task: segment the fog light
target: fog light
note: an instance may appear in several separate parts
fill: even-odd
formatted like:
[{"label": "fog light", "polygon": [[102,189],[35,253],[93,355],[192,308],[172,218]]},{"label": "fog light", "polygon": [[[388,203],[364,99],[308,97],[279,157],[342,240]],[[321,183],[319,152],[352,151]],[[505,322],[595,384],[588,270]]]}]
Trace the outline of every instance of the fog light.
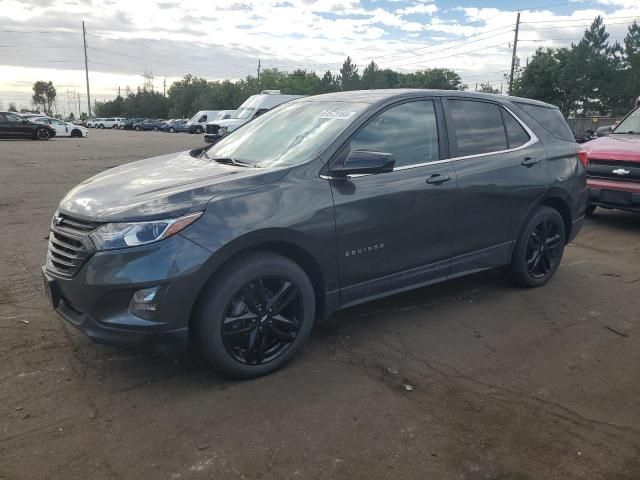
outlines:
[{"label": "fog light", "polygon": [[137,317],[147,320],[151,320],[155,318],[163,296],[166,290],[166,286],[159,286],[155,287],[142,289],[135,292],[129,304],[129,311]]}]

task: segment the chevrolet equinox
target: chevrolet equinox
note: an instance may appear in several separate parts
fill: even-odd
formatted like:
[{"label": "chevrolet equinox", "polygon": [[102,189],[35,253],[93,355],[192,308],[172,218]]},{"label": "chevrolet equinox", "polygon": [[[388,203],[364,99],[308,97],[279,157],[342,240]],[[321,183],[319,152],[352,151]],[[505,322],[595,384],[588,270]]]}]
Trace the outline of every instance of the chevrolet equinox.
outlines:
[{"label": "chevrolet equinox", "polygon": [[462,92],[419,90],[373,90],[327,94],[290,101],[249,123],[210,147],[138,161],[105,171],[79,184],[66,195],[53,216],[44,275],[46,291],[56,312],[98,343],[126,346],[185,347],[191,343],[199,347],[212,367],[231,377],[248,378],[272,372],[290,360],[308,339],[314,320],[326,318],[338,309],[479,271],[506,266],[516,284],[527,287],[544,286],[557,270],[566,244],[574,238],[582,224],[587,203],[585,153],[579,150],[559,110],[548,104],[520,98]]}]

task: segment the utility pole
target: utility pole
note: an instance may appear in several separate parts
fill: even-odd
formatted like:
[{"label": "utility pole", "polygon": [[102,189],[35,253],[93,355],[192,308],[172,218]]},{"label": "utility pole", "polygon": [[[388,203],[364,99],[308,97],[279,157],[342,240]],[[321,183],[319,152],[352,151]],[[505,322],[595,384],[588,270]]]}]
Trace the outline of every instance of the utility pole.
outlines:
[{"label": "utility pole", "polygon": [[509,83],[509,87],[508,94],[512,95],[513,91],[513,87],[514,75],[517,58],[517,47],[519,30],[520,20],[521,13],[518,10],[517,16],[513,49],[511,65],[511,69]]},{"label": "utility pole", "polygon": [[121,89],[119,85],[118,87],[118,97],[122,96],[121,95]]},{"label": "utility pole", "polygon": [[87,95],[87,99],[88,113],[87,111],[88,118],[91,118],[91,111],[90,92],[88,66],[87,49],[85,24],[83,20],[82,24],[83,32],[84,51],[85,65],[86,81]]},{"label": "utility pole", "polygon": [[258,62],[257,71],[257,77],[258,83],[260,80],[261,66],[261,62],[259,58]]},{"label": "utility pole", "polygon": [[81,114],[81,100],[79,92],[77,95],[78,105],[78,120],[80,120]]},{"label": "utility pole", "polygon": [[163,97],[166,96],[166,76],[163,81]]}]

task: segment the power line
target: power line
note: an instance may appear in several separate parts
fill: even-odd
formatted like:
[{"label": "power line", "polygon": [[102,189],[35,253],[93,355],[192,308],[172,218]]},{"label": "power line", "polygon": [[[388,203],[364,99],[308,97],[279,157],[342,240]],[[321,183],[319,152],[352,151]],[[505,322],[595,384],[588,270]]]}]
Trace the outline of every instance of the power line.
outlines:
[{"label": "power line", "polygon": [[[434,51],[440,52],[448,50],[454,49],[482,41],[497,37],[498,36],[504,35],[508,32],[506,30],[501,32],[485,37],[468,42],[464,42],[458,45],[451,46],[446,48],[438,48],[442,45],[446,45],[448,43],[431,46],[430,48],[431,51],[418,54],[412,55],[398,59],[392,60],[387,63],[387,66],[393,68],[399,65],[392,65],[396,63],[396,62],[418,57],[431,52]],[[510,25],[509,28],[512,26],[514,25]]]},{"label": "power line", "polygon": [[434,58],[421,60],[419,61],[401,65],[396,65],[392,68],[397,68],[405,66],[419,64],[429,62],[440,59],[453,57],[466,54],[473,53],[503,46],[505,42],[503,42],[498,44],[484,47],[478,49],[465,51]]}]

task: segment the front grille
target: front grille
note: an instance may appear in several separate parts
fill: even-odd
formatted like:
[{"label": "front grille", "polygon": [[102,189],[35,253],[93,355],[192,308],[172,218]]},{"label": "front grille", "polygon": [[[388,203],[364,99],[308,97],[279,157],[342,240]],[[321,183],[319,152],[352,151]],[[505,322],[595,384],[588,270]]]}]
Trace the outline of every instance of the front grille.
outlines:
[{"label": "front grille", "polygon": [[594,159],[590,158],[587,167],[587,175],[591,178],[598,179],[615,180],[629,182],[640,182],[640,162],[628,161],[623,161],[608,159]]},{"label": "front grille", "polygon": [[589,164],[599,166],[608,166],[616,168],[640,168],[640,161],[625,161],[605,159],[593,159],[589,158]]},{"label": "front grille", "polygon": [[219,128],[219,126],[217,125],[206,125],[206,133],[209,134],[218,134]]},{"label": "front grille", "polygon": [[90,222],[74,218],[61,214],[57,214],[52,223],[50,234],[46,266],[47,270],[64,277],[71,277],[76,274],[93,253],[93,248],[88,235],[100,225],[98,223]]}]

